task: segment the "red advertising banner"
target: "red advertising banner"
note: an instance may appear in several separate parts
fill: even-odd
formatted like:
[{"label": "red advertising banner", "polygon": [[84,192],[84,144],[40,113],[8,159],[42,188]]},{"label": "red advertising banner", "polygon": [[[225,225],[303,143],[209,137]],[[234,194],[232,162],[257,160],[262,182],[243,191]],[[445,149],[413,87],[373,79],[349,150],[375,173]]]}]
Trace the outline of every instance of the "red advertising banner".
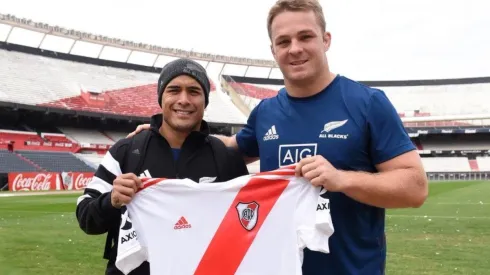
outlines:
[{"label": "red advertising banner", "polygon": [[94,175],[94,173],[88,172],[62,172],[61,175],[63,181],[64,189],[67,190],[83,190],[88,184],[91,180]]},{"label": "red advertising banner", "polygon": [[21,173],[9,173],[8,175],[9,191],[55,191],[64,190],[63,185],[61,181],[59,173],[43,172],[40,173],[36,172],[25,172]]}]

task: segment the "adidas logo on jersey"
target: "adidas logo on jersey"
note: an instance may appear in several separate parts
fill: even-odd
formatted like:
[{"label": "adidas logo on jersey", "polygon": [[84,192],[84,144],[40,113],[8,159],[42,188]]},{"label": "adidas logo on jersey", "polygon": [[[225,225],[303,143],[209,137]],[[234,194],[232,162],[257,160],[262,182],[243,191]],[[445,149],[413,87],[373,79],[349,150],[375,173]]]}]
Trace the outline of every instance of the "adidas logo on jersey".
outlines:
[{"label": "adidas logo on jersey", "polygon": [[176,230],[180,229],[191,228],[191,224],[188,223],[186,219],[182,216],[175,225],[174,228]]},{"label": "adidas logo on jersey", "polygon": [[274,124],[267,132],[264,137],[263,140],[266,141],[271,140],[275,140],[279,139],[279,135],[278,135]]}]

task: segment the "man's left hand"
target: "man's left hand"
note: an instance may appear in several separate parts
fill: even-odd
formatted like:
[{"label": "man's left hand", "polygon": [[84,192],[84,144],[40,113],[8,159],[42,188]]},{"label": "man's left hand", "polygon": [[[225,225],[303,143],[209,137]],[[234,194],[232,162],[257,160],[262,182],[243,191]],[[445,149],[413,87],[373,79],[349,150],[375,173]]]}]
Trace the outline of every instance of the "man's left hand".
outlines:
[{"label": "man's left hand", "polygon": [[320,155],[316,155],[311,157],[305,158],[296,164],[296,176],[300,176],[310,181],[313,185],[318,186],[322,186],[329,191],[336,192],[342,191],[346,184],[346,179],[342,171],[338,170],[334,167],[324,157]]}]

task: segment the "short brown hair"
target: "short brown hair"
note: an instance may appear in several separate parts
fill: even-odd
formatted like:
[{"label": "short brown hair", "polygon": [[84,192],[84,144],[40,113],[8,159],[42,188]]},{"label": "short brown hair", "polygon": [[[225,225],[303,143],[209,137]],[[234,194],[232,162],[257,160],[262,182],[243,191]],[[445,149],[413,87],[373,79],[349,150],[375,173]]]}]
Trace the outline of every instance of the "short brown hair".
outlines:
[{"label": "short brown hair", "polygon": [[313,11],[322,30],[324,33],[326,30],[326,22],[323,11],[322,7],[318,0],[278,0],[271,8],[268,15],[267,22],[267,26],[269,37],[272,40],[271,33],[271,27],[273,19],[279,14],[284,11]]}]

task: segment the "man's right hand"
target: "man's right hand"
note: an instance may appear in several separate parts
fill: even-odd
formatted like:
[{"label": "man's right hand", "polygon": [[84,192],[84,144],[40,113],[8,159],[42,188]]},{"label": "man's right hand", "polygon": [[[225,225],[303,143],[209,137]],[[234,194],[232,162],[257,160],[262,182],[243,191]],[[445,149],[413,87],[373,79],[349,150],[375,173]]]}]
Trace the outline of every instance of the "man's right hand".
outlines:
[{"label": "man's right hand", "polygon": [[136,129],[132,132],[127,135],[127,138],[129,138],[144,130],[146,130],[150,129],[150,124],[141,124],[139,125],[138,125]]},{"label": "man's right hand", "polygon": [[113,183],[113,189],[111,195],[111,204],[116,208],[120,208],[121,206],[129,204],[134,196],[138,190],[142,185],[142,181],[136,175],[132,173],[127,173],[129,174],[124,174],[117,176]]}]

